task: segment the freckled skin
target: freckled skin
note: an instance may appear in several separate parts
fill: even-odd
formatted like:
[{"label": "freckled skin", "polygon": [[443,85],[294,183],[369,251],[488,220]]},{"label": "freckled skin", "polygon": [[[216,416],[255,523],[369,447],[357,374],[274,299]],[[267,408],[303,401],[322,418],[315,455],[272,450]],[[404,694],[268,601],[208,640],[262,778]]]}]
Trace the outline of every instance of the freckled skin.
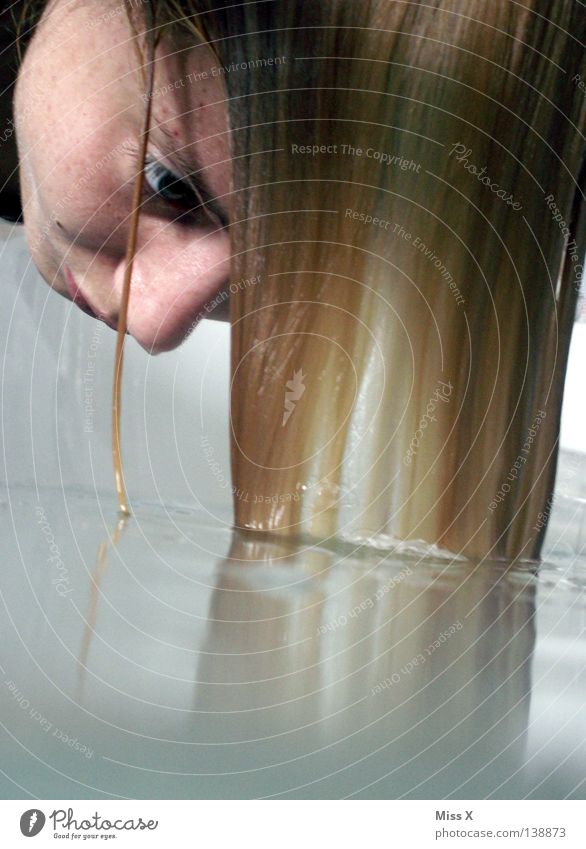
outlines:
[{"label": "freckled skin", "polygon": [[[65,268],[69,269],[85,301],[98,316],[115,325],[121,294],[138,136],[145,107],[137,50],[120,2],[72,3],[68,0],[53,0],[48,6],[29,47],[19,74],[15,98],[22,200],[27,236],[34,262],[49,285],[65,296],[70,297]],[[142,207],[127,326],[141,345],[153,353],[173,348],[183,340],[199,311],[228,282],[229,244],[228,234],[202,214],[183,223],[173,222],[182,211],[158,198]],[[210,191],[227,211],[229,206],[230,180],[229,146],[224,89],[218,76],[192,83],[187,78],[217,64],[206,46],[177,50],[163,40],[157,48],[150,153],[161,159],[163,141],[156,127],[162,123],[185,158],[196,153]],[[162,158],[163,165],[178,173],[172,154]]]}]

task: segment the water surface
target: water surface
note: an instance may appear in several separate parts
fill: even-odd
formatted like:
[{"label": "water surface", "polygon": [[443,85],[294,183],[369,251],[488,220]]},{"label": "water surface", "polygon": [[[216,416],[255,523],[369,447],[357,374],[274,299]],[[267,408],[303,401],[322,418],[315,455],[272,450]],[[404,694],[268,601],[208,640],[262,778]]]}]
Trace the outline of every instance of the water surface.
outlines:
[{"label": "water surface", "polygon": [[4,798],[250,798],[584,798],[586,794],[586,714],[584,710],[586,629],[584,562],[565,554],[538,565],[477,564],[397,556],[386,552],[295,548],[233,535],[225,521],[203,511],[171,511],[144,505],[124,527],[118,526],[114,499],[62,490],[11,487],[0,499],[0,526],[3,556],[0,584],[4,608],[0,628],[0,789]]}]

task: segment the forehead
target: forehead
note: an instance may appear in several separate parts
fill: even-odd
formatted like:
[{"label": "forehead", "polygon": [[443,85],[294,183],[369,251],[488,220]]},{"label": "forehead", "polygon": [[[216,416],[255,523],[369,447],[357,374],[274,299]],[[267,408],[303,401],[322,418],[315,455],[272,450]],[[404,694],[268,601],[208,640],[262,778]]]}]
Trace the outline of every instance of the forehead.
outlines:
[{"label": "forehead", "polygon": [[229,141],[226,92],[223,79],[224,69],[220,67],[217,58],[206,44],[182,36],[176,41],[173,34],[165,36],[157,47],[152,103],[152,119],[151,124],[153,141],[163,143],[164,153],[176,151],[189,161],[191,155],[199,161],[205,161],[209,169],[208,177],[217,193],[222,194],[228,191],[228,175],[225,169],[212,168],[215,164],[226,163],[229,159]]},{"label": "forehead", "polygon": [[[80,162],[91,161],[100,155],[104,148],[116,149],[124,137],[134,138],[142,123],[145,106],[143,37],[137,36],[138,24],[130,21],[122,3],[108,4],[62,0],[49,7],[25,57],[23,84],[28,99],[35,102],[34,116],[37,127],[58,128],[50,156],[44,155],[43,161],[64,157],[71,169]],[[165,156],[178,152],[195,162],[203,162],[214,192],[223,196],[229,189],[228,167],[212,167],[229,161],[228,121],[222,69],[210,48],[178,28],[165,30],[156,47],[151,123],[153,144]]]},{"label": "forehead", "polygon": [[208,46],[202,43],[185,44],[183,39],[177,43],[168,35],[157,45],[152,100],[153,117],[166,124],[166,129],[180,140],[188,129],[191,139],[204,120],[209,130],[214,131],[209,122],[215,123],[219,110],[225,111],[226,98],[222,77],[223,69],[219,67],[217,60]]},{"label": "forehead", "polygon": [[[115,85],[118,91],[124,92],[142,80],[140,69],[146,57],[144,30],[145,25],[137,0],[131,0],[130,10],[119,0],[115,3],[79,2],[75,0],[54,0],[47,5],[33,42],[34,60],[50,63],[54,71],[57,64],[63,78],[76,77],[78,82],[89,90]],[[174,99],[182,99],[188,109],[196,99],[208,99],[211,92],[222,88],[217,61],[209,47],[183,27],[166,27],[158,39],[155,69],[155,97],[168,105]],[[91,86],[90,75],[94,82]]]}]

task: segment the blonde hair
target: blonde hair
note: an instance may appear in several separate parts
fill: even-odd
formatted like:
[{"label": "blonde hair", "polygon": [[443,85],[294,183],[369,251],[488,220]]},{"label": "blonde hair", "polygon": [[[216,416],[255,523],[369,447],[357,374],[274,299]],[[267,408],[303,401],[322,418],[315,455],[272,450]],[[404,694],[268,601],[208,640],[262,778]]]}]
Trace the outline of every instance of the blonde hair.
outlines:
[{"label": "blonde hair", "polygon": [[[261,531],[386,544],[415,539],[473,557],[537,557],[545,528],[535,529],[553,488],[563,382],[585,246],[583,181],[585,100],[577,85],[586,25],[581,4],[474,0],[465,4],[330,0],[319,4],[287,2],[227,4],[225,10],[204,2],[174,4],[195,14],[223,65],[246,69],[225,71],[234,161],[233,280],[261,278],[231,297],[232,345],[232,461],[236,526]],[[285,57],[279,64],[249,61]]]},{"label": "blonde hair", "polygon": [[389,545],[417,540],[471,557],[538,557],[555,475],[563,381],[586,241],[583,194],[585,100],[578,84],[586,24],[581,3],[499,0],[410,2],[406,0],[226,2],[155,2],[158,26],[203,35],[215,52],[226,89],[233,161],[232,280],[261,282],[236,287],[231,296],[232,348],[231,419],[235,525],[250,530]]}]

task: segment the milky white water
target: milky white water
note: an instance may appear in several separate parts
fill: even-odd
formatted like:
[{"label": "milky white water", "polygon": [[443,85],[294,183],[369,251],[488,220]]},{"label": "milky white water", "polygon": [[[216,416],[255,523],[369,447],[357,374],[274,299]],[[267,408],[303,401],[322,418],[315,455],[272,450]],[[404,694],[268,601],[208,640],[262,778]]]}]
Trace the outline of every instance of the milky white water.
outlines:
[{"label": "milky white water", "polygon": [[[208,322],[174,355],[149,359],[130,344],[126,363],[123,438],[132,520],[118,528],[110,459],[109,409],[114,335],[48,292],[30,269],[21,233],[4,233],[3,273],[0,516],[0,596],[0,795],[5,798],[381,797],[386,798],[584,798],[586,794],[586,664],[585,457],[579,450],[582,417],[574,416],[556,487],[544,562],[538,565],[480,564],[345,546],[294,550],[271,542],[233,537],[230,527],[226,327]],[[575,394],[582,398],[582,367]]]},{"label": "milky white water", "polygon": [[[234,540],[226,525],[201,515],[140,506],[113,546],[110,538],[117,525],[114,497],[102,500],[55,490],[15,490],[2,499],[0,529],[3,542],[0,703],[3,731],[0,741],[0,789],[3,797],[282,797],[485,798],[584,798],[586,722],[583,697],[586,674],[585,563],[565,561],[507,570],[503,565],[424,560],[362,551],[354,557],[316,549],[296,552],[273,543]],[[104,542],[108,547],[100,563],[96,555]]]}]

